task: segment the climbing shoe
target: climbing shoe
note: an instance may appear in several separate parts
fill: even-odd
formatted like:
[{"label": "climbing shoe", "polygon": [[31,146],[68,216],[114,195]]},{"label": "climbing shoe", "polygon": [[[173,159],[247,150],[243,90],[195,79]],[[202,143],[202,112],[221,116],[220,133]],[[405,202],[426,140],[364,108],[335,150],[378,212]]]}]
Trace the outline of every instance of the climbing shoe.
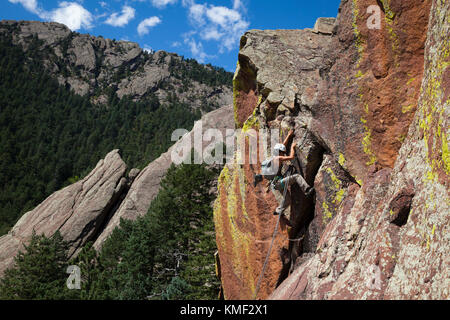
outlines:
[{"label": "climbing shoe", "polygon": [[313,195],[315,191],[314,187],[310,187],[305,193],[305,196],[308,197],[312,196]]},{"label": "climbing shoe", "polygon": [[283,214],[281,217],[282,220],[284,224],[291,228],[293,227],[293,225],[287,217]]},{"label": "climbing shoe", "polygon": [[[281,214],[277,211],[274,211],[273,214],[275,216]],[[283,216],[284,214],[284,209],[282,212]]]},{"label": "climbing shoe", "polygon": [[255,188],[256,188],[256,187],[259,183],[263,181],[263,179],[262,175],[255,175],[254,178],[254,182],[253,184]]}]

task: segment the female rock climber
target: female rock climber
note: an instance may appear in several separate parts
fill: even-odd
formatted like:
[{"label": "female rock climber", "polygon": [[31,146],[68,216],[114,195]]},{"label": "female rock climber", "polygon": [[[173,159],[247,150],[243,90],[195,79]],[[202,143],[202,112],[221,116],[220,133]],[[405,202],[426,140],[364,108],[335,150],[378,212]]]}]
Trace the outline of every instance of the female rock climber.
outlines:
[{"label": "female rock climber", "polygon": [[291,195],[287,188],[293,184],[297,183],[305,195],[309,197],[313,194],[314,188],[308,185],[308,184],[300,173],[291,174],[289,168],[292,167],[292,162],[295,158],[295,151],[296,143],[292,143],[291,147],[290,154],[286,156],[287,145],[294,134],[294,130],[290,130],[283,143],[276,144],[274,148],[274,155],[272,158],[265,160],[262,164],[262,174],[255,176],[255,185],[264,178],[270,181],[270,188],[278,202],[279,205],[274,212],[274,215],[281,214],[287,225],[292,226],[290,222],[290,214],[286,214],[285,211],[291,204]]}]

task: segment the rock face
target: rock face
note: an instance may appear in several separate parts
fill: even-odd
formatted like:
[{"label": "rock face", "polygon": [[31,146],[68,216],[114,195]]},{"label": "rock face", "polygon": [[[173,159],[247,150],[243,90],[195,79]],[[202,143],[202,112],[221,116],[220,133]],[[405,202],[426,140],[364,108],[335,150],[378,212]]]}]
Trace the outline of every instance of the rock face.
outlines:
[{"label": "rock face", "polygon": [[23,215],[10,232],[0,238],[0,276],[12,263],[15,256],[31,238],[33,231],[37,234],[44,234],[51,237],[58,230],[63,237],[70,245],[69,255],[74,256],[87,241],[94,240],[110,212],[117,203],[121,196],[126,190],[127,180],[124,176],[127,167],[119,155],[118,150],[113,150],[104,159],[99,161],[96,167],[83,179],[53,194],[33,210]]},{"label": "rock face", "polygon": [[[60,84],[67,86],[79,94],[91,96],[91,101],[96,104],[106,103],[111,89],[121,98],[127,95],[136,101],[142,101],[151,94],[155,94],[162,102],[166,101],[169,93],[175,92],[179,100],[187,103],[194,108],[201,107],[203,99],[207,97],[209,105],[222,106],[231,103],[231,88],[227,85],[213,86],[205,84],[198,79],[193,79],[189,84],[185,83],[189,75],[178,73],[184,70],[188,73],[192,66],[180,56],[162,51],[154,52],[147,52],[140,48],[137,43],[125,41],[119,41],[72,32],[64,25],[57,23],[46,23],[34,21],[17,21],[1,20],[0,25],[0,32],[12,37],[13,43],[22,45],[25,51],[33,49],[38,46],[39,54],[37,58],[41,59],[47,70],[59,80]],[[212,70],[210,66],[201,67]]]},{"label": "rock face", "polygon": [[[310,30],[261,31],[256,30],[247,32],[242,38],[238,67],[234,78],[235,118],[237,127],[243,128],[243,134],[252,129],[285,129],[289,127],[289,121],[295,120],[292,116],[299,113],[301,94],[320,80],[320,69],[326,62],[323,48],[328,46],[331,40],[329,35],[316,34]],[[271,192],[267,192],[262,184],[255,189],[252,184],[254,174],[259,173],[260,167],[250,165],[247,160],[243,166],[239,162],[240,155],[235,154],[235,162],[226,166],[219,179],[219,193],[214,212],[217,242],[220,258],[222,282],[226,299],[252,299],[256,288],[262,264],[267,253],[277,218],[272,215],[277,203]],[[267,297],[281,280],[283,276],[289,269],[289,237],[286,225],[282,224],[281,230],[275,240],[275,248],[271,254],[265,280],[262,284],[259,297]],[[315,146],[306,130],[302,119],[298,119],[295,125],[298,129],[299,138],[304,135],[308,137],[306,151],[313,159],[320,150]],[[293,219],[301,221],[304,213],[302,208],[302,212],[295,212]],[[317,170],[317,164],[313,164],[304,170],[312,171]],[[248,139],[240,139],[245,143],[248,149]],[[301,197],[298,190],[293,190],[297,195]],[[312,210],[304,206],[306,211]]]},{"label": "rock face", "polygon": [[335,26],[336,19],[334,18],[318,18],[314,27],[314,32],[319,33],[328,34],[332,34]]},{"label": "rock face", "polygon": [[[448,134],[450,84],[449,80],[449,28],[450,6],[449,2],[401,0],[379,1],[381,14],[380,29],[369,29],[367,8],[374,3],[367,0],[342,0],[335,26],[320,32],[323,21],[319,20],[314,30],[251,31],[242,36],[238,67],[234,80],[235,119],[238,126],[245,129],[282,129],[282,139],[289,128],[295,128],[295,140],[299,145],[297,156],[306,179],[316,190],[315,200],[307,200],[298,188],[292,188],[291,229],[281,224],[257,298],[288,299],[448,299],[450,284],[448,271],[449,257],[448,225],[450,220]],[[236,165],[226,166],[219,180],[219,195],[215,207],[215,219],[223,290],[226,299],[253,299],[277,218],[270,215],[276,206],[272,193],[266,193],[262,184],[255,189],[251,183],[260,166]]]},{"label": "rock face", "polygon": [[[184,136],[167,151],[141,171],[134,181],[129,191],[116,212],[107,225],[105,229],[99,236],[95,242],[93,247],[99,249],[107,238],[120,223],[120,218],[124,219],[133,220],[140,216],[146,214],[150,206],[151,202],[159,192],[160,182],[173,162],[171,156],[173,151],[176,150],[185,143],[194,146],[194,131],[203,133],[209,129],[215,129],[219,130],[225,139],[228,129],[234,129],[233,109],[232,104],[218,109],[207,114],[199,121],[194,126],[193,130]],[[204,140],[201,144],[202,150],[211,143]],[[201,152],[200,148],[194,148],[196,151]]]}]

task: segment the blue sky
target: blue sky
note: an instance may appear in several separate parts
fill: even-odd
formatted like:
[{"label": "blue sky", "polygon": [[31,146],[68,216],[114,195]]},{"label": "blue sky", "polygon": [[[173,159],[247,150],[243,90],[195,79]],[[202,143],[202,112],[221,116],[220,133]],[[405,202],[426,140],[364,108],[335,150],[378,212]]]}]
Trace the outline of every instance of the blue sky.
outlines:
[{"label": "blue sky", "polygon": [[194,58],[201,62],[223,67],[230,72],[235,70],[240,36],[248,29],[295,29],[312,28],[318,17],[336,17],[340,0],[266,0],[97,0],[93,1],[83,0],[68,0],[64,1],[50,0],[1,0],[0,19],[54,21],[64,23],[74,31],[119,40],[127,40],[139,43],[142,48],[149,50],[163,50],[177,53],[187,58]]}]

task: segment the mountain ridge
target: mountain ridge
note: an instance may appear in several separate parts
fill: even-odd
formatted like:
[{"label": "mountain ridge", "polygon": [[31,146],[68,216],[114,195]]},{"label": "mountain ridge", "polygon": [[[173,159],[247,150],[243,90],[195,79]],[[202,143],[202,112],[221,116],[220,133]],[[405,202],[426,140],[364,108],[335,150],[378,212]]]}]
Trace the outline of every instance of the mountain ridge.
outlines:
[{"label": "mountain ridge", "polygon": [[[208,103],[218,106],[226,105],[231,103],[231,89],[225,84],[232,79],[223,68],[214,67],[210,65],[201,65],[192,59],[185,59],[177,54],[164,51],[148,52],[140,48],[138,44],[130,41],[110,39],[73,32],[63,24],[52,22],[0,20],[0,33],[9,34],[14,44],[20,44],[26,52],[30,47],[37,47],[40,53],[40,57],[47,71],[58,79],[59,83],[71,89],[76,93],[82,95],[89,95],[93,104],[103,104],[107,102],[108,89],[114,91],[120,99],[127,95],[134,101],[141,101],[152,92],[163,102],[167,100],[171,91],[177,90],[177,95],[181,102],[189,103],[194,108],[200,108],[204,102],[204,97],[208,98]],[[185,82],[187,76],[178,74],[183,71],[191,75],[192,83],[188,86]],[[194,73],[198,70],[204,71],[210,77],[199,77]]]}]

